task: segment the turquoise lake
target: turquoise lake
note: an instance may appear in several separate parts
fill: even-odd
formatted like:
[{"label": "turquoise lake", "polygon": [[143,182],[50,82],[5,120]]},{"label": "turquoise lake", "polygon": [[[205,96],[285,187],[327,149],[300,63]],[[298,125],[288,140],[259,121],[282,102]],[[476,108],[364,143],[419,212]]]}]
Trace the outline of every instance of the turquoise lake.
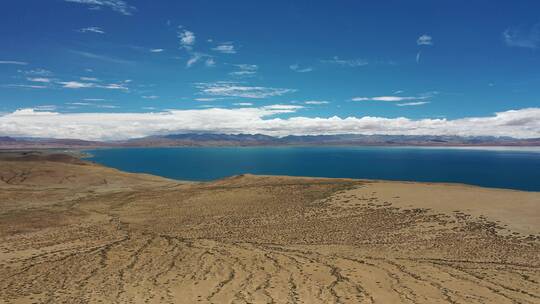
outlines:
[{"label": "turquoise lake", "polygon": [[89,160],[111,167],[130,172],[147,173],[180,180],[207,181],[244,173],[272,175],[280,175],[394,180],[431,182],[454,182],[488,187],[505,188],[534,191],[540,191],[540,148],[489,148],[485,149],[394,147],[180,147],[178,148],[133,148],[103,149],[86,151],[92,155]]}]

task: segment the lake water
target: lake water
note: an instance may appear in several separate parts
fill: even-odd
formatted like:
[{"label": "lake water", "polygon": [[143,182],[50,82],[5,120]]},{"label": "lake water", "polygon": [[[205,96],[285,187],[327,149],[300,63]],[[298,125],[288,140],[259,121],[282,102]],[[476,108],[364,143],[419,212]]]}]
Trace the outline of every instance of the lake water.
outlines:
[{"label": "lake water", "polygon": [[86,151],[93,155],[88,159],[104,165],[126,171],[148,173],[181,180],[206,181],[244,173],[272,175],[279,175],[373,179],[436,182],[450,182],[463,183],[488,187],[507,188],[534,191],[540,191],[540,148],[517,148],[473,149],[394,147],[181,147],[179,148],[135,148],[105,149]]}]

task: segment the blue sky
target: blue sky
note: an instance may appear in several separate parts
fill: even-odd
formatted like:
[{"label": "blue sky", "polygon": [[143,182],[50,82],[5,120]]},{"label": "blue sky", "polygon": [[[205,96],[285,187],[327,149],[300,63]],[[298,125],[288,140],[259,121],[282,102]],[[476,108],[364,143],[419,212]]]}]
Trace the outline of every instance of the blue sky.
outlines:
[{"label": "blue sky", "polygon": [[[274,135],[352,133],[492,135],[539,137],[540,71],[540,1],[531,1],[265,1],[19,0],[4,2],[0,16],[2,44],[0,57],[0,135],[116,139],[185,131],[195,131],[264,133]],[[123,125],[103,125],[101,117],[128,117]],[[148,129],[129,129],[126,125],[140,125],[149,120],[153,123]],[[476,128],[475,119],[484,119],[490,128]],[[53,115],[59,120],[53,125],[49,124]],[[216,120],[225,119],[221,124],[213,124]],[[168,116],[163,122],[157,115]],[[252,121],[239,125],[238,120]]]}]

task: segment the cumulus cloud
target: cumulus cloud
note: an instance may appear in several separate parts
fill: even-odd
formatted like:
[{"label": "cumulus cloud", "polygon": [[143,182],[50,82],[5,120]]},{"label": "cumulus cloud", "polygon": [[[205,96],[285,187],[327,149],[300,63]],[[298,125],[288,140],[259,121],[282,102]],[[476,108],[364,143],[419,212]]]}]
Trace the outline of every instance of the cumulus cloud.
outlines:
[{"label": "cumulus cloud", "polygon": [[424,34],[425,35],[421,35],[417,40],[417,45],[433,45],[433,41],[431,36]]},{"label": "cumulus cloud", "polygon": [[310,72],[314,70],[312,67],[300,67],[300,65],[298,64],[294,64],[289,66],[289,68],[293,71],[297,72],[302,73]]},{"label": "cumulus cloud", "polygon": [[342,59],[337,56],[335,56],[331,59],[323,60],[321,60],[321,62],[329,64],[333,64],[348,67],[358,67],[368,65],[368,61],[361,59]]},{"label": "cumulus cloud", "polygon": [[279,96],[297,91],[293,89],[252,86],[247,86],[233,82],[215,82],[213,83],[198,83],[194,86],[199,89],[201,94],[209,95],[213,96],[232,97],[252,98],[259,99],[276,96]]},{"label": "cumulus cloud", "polygon": [[180,47],[189,50],[191,50],[195,44],[196,40],[196,36],[195,36],[194,32],[188,30],[183,28],[184,27],[179,27],[178,37],[180,40]]},{"label": "cumulus cloud", "polygon": [[82,33],[90,33],[105,34],[105,32],[102,28],[93,26],[94,27],[89,27],[83,28],[79,30],[78,31]]},{"label": "cumulus cloud", "polygon": [[508,46],[515,47],[519,47],[535,49],[540,46],[540,22],[530,28],[516,27],[511,27],[507,29],[502,33],[504,41]]},{"label": "cumulus cloud", "polygon": [[237,53],[237,52],[233,43],[231,42],[227,42],[220,44],[213,48],[211,49],[213,50],[221,53],[228,54],[233,54]]},{"label": "cumulus cloud", "polygon": [[214,132],[234,134],[241,133],[258,133],[276,136],[297,135],[350,134],[427,135],[490,136],[510,136],[518,138],[540,138],[540,108],[530,108],[500,112],[484,117],[470,117],[451,120],[445,119],[411,119],[403,117],[391,118],[365,116],[361,117],[307,117],[297,116],[286,118],[275,117],[275,115],[286,113],[293,114],[301,107],[289,105],[273,105],[262,107],[244,107],[228,109],[218,108],[187,110],[172,110],[165,112],[139,113],[61,113],[50,111],[39,111],[35,109],[23,109],[0,116],[0,136],[23,136],[65,138],[78,138],[92,140],[113,140],[140,137],[151,135],[185,132]]},{"label": "cumulus cloud", "polygon": [[216,64],[215,60],[213,59],[215,58],[209,57],[211,58],[207,58],[205,62],[205,66],[210,67],[214,67]]},{"label": "cumulus cloud", "polygon": [[63,1],[82,4],[90,6],[89,8],[94,10],[103,8],[107,7],[121,14],[126,15],[132,15],[136,8],[130,5],[126,2],[122,0],[65,0]]}]

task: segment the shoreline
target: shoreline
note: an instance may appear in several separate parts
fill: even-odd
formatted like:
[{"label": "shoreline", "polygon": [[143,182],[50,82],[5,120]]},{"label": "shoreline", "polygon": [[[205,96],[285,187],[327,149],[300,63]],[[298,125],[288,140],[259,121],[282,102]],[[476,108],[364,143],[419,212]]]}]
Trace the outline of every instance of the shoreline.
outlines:
[{"label": "shoreline", "polygon": [[[64,154],[75,157],[75,158],[101,166],[112,169],[133,174],[143,174],[182,182],[195,183],[210,183],[235,177],[244,175],[266,177],[284,177],[310,179],[328,179],[383,183],[397,183],[410,184],[433,185],[440,185],[468,187],[484,189],[521,192],[540,193],[540,190],[532,190],[511,188],[486,186],[461,182],[441,181],[424,181],[400,179],[359,178],[349,177],[319,176],[297,175],[275,174],[257,174],[248,172],[229,175],[213,179],[180,179],[164,175],[147,172],[140,172],[124,170],[91,160],[95,156],[89,151],[94,150],[102,150],[100,149],[59,149],[22,150],[16,150],[6,151],[0,150],[0,157],[4,155],[24,153],[39,153],[46,152],[45,155],[54,154]],[[115,150],[120,149],[133,149],[131,148],[111,148]],[[169,149],[174,147],[165,147]]]}]

